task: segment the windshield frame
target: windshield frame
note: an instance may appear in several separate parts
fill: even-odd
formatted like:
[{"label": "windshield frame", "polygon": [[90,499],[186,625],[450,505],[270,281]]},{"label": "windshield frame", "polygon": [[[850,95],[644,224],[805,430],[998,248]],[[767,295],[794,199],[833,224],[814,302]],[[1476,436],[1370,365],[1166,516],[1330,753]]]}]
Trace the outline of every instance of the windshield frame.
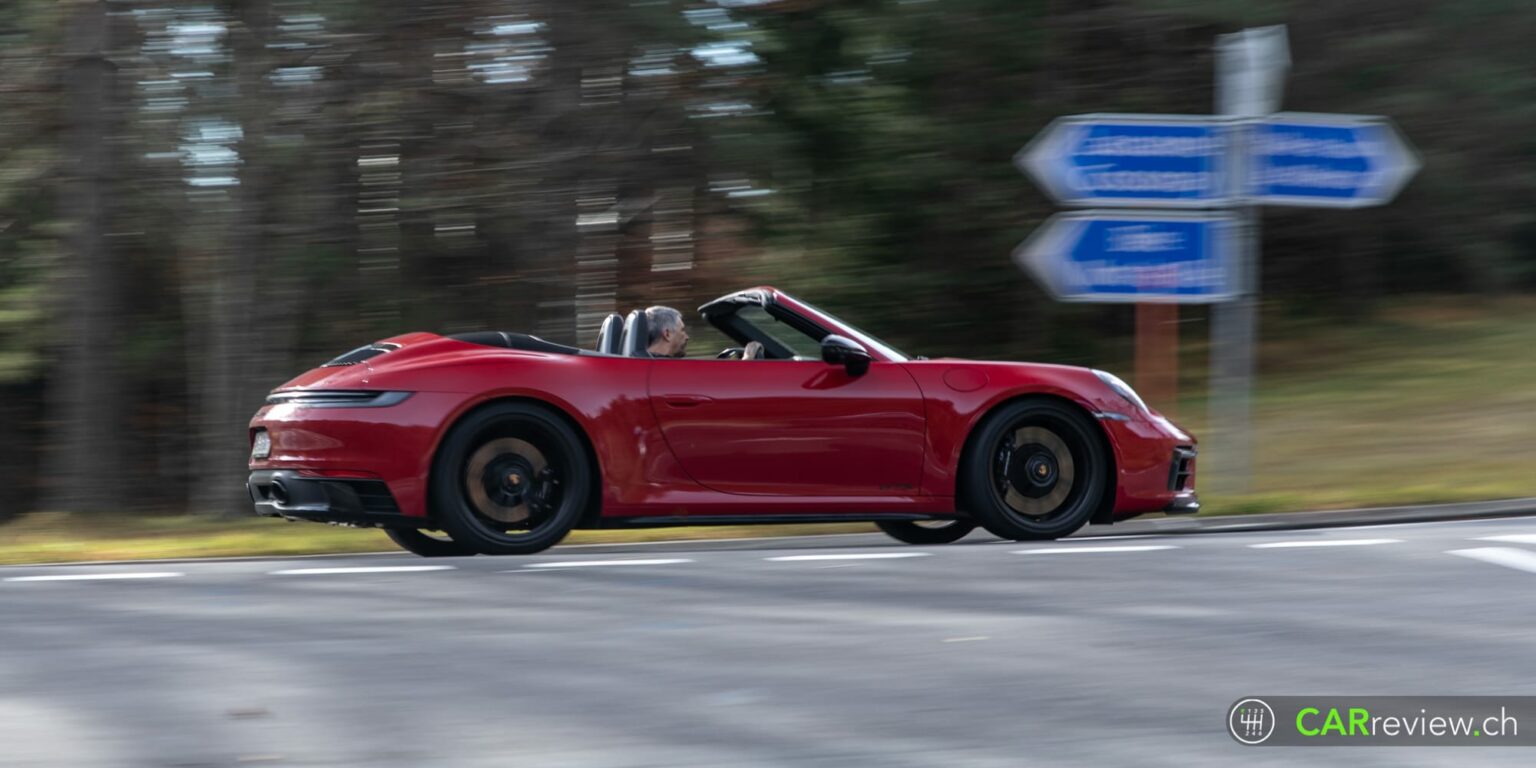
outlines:
[{"label": "windshield frame", "polygon": [[774,296],[780,306],[811,321],[825,329],[830,328],[830,332],[845,336],[859,343],[876,356],[890,362],[908,362],[913,358],[876,337],[841,319],[804,301],[775,290]]},{"label": "windshield frame", "polygon": [[818,345],[829,334],[841,335],[858,343],[871,353],[872,359],[890,362],[907,362],[913,359],[898,349],[823,310],[770,287],[764,286],[728,294],[703,305],[698,310],[709,324],[739,343],[756,340],[781,353],[788,350],[754,324],[736,316],[739,309],[748,306],[760,307],[772,317],[808,337]]}]

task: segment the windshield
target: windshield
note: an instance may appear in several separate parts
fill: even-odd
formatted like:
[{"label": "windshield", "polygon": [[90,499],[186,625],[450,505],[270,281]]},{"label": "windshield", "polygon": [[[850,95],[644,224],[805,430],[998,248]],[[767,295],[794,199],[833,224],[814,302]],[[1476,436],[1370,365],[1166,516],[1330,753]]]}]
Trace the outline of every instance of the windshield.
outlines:
[{"label": "windshield", "polygon": [[820,358],[820,340],[807,335],[774,317],[761,307],[755,306],[745,306],[735,313],[738,319],[750,325],[760,333],[797,357],[816,359]]},{"label": "windshield", "polygon": [[845,329],[848,335],[856,341],[873,350],[877,351],[886,358],[898,362],[909,361],[910,357],[890,345],[831,314],[796,297],[795,301],[811,312]]}]

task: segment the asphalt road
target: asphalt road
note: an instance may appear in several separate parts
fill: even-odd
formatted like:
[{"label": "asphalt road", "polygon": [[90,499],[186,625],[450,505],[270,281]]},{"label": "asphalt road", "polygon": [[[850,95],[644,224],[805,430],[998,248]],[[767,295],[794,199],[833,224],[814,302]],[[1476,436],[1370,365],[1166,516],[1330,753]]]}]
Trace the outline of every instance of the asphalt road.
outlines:
[{"label": "asphalt road", "polygon": [[912,547],[869,536],[672,545],[564,548],[535,557],[426,560],[394,555],[0,569],[0,765],[42,768],[245,766],[834,766],[896,768],[927,766],[1532,765],[1536,748],[1260,748],[1240,746],[1226,732],[1227,709],[1245,695],[1535,695],[1536,518],[1358,528],[1113,537],[1030,545],[975,536],[952,546]]}]

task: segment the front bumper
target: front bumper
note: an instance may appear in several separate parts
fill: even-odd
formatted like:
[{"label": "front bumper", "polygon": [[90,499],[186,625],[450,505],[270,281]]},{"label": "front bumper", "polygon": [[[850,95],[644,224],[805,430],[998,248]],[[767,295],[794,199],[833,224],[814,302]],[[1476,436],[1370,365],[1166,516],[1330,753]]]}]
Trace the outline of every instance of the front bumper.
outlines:
[{"label": "front bumper", "polygon": [[1133,414],[1124,420],[1101,420],[1115,447],[1118,482],[1113,519],[1118,520],[1146,513],[1191,514],[1200,510],[1196,489],[1197,446],[1193,437],[1160,415]]},{"label": "front bumper", "polygon": [[1201,506],[1197,494],[1191,491],[1186,493],[1182,493],[1166,506],[1162,511],[1168,514],[1194,514],[1200,512]]},{"label": "front bumper", "polygon": [[1194,466],[1198,452],[1193,444],[1174,446],[1173,457],[1169,468],[1168,489],[1176,495],[1162,511],[1168,514],[1191,514],[1198,513],[1201,507],[1197,495],[1194,490]]},{"label": "front bumper", "polygon": [[291,470],[259,470],[250,473],[246,486],[257,515],[368,527],[418,527],[423,519],[403,515],[385,483],[381,480],[314,476]]}]

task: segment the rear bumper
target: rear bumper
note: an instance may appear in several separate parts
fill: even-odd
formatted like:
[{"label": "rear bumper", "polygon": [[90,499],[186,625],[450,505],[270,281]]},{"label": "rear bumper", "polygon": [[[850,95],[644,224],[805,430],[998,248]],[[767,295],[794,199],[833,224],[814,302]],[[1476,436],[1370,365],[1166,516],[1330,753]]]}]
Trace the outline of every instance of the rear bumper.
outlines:
[{"label": "rear bumper", "polygon": [[270,438],[269,457],[250,459],[248,471],[298,471],[306,475],[364,472],[385,483],[400,512],[409,517],[426,517],[426,484],[441,426],[452,422],[467,396],[455,393],[419,391],[407,399],[390,407],[323,407],[287,402],[264,405],[248,424],[252,441],[257,430],[265,430]]},{"label": "rear bumper", "polygon": [[418,527],[423,519],[402,515],[386,484],[379,480],[309,476],[293,470],[259,470],[250,473],[246,486],[257,515],[368,527]]}]

